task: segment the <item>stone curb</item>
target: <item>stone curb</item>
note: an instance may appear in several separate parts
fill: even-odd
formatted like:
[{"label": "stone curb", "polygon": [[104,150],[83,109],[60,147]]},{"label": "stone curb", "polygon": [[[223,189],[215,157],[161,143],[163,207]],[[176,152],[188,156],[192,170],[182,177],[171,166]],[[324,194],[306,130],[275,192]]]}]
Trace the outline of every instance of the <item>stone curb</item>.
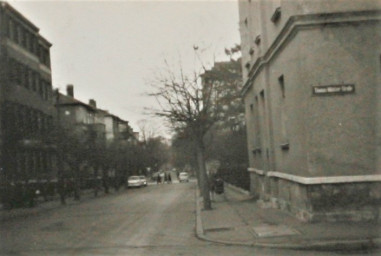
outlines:
[{"label": "stone curb", "polygon": [[381,248],[381,238],[375,238],[347,240],[339,240],[319,241],[313,242],[306,240],[304,240],[299,243],[276,243],[258,242],[254,241],[250,242],[242,242],[227,240],[212,239],[206,236],[204,230],[202,222],[201,214],[200,195],[199,197],[198,184],[195,189],[196,205],[196,237],[201,240],[209,242],[227,245],[238,246],[258,247],[269,248],[283,249],[300,250],[342,250],[342,249],[349,250],[372,249],[377,248]]}]

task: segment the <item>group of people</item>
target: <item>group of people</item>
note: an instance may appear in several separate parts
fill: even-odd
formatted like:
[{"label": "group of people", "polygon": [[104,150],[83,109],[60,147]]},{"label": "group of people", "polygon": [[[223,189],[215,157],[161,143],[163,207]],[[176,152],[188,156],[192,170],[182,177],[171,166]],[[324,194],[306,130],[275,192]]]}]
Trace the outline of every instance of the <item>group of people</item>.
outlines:
[{"label": "group of people", "polygon": [[158,174],[157,177],[157,184],[164,183],[172,183],[172,181],[171,174],[169,173],[164,173],[163,178],[161,174]]}]

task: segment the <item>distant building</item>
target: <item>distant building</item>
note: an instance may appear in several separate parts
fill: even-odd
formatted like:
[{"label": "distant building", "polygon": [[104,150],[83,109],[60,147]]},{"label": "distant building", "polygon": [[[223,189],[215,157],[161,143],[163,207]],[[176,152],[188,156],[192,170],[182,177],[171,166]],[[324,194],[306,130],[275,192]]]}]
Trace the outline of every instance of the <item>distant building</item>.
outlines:
[{"label": "distant building", "polygon": [[70,129],[74,129],[78,131],[86,131],[90,128],[97,132],[97,138],[103,140],[108,145],[113,142],[127,141],[135,138],[134,137],[132,129],[129,125],[128,122],[115,115],[109,113],[109,111],[98,108],[94,99],[90,99],[88,104],[79,100],[74,97],[74,85],[68,85],[66,89],[67,90],[66,95],[59,93],[59,98],[56,97],[59,113],[58,118],[61,126]]},{"label": "distant building", "polygon": [[76,99],[74,96],[74,85],[68,85],[66,89],[67,91],[66,95],[59,93],[55,98],[58,111],[57,118],[61,126],[70,131],[74,131],[81,135],[88,135],[90,131],[94,131],[98,142],[105,143],[106,135],[104,120],[103,116],[99,115],[99,111],[96,107],[96,103],[95,100],[90,100],[88,104]]},{"label": "distant building", "polygon": [[291,212],[305,221],[325,220],[380,220],[381,182],[381,64],[381,13],[379,0],[347,1],[289,1],[239,0],[239,7],[243,76],[244,88],[242,93],[245,105],[251,180],[251,192],[259,197],[262,201]]},{"label": "distant building", "polygon": [[7,3],[0,1],[0,121],[0,178],[2,184],[27,183],[32,183],[54,179],[56,175],[55,154],[54,146],[49,142],[50,135],[53,130],[53,120],[55,112],[52,99],[51,71],[50,62],[50,47],[53,45],[40,35],[37,27]]},{"label": "distant building", "polygon": [[129,136],[129,133],[128,126],[129,128],[128,121],[123,120],[117,116],[109,113],[105,115],[106,135],[107,140],[109,143],[112,142],[116,141],[127,140]]}]

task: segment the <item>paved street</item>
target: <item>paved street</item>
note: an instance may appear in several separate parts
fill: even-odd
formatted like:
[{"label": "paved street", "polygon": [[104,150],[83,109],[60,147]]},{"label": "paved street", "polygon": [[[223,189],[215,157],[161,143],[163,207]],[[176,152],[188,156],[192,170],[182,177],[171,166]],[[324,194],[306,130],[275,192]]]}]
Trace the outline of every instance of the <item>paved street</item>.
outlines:
[{"label": "paved street", "polygon": [[377,255],[377,252],[317,252],[280,250],[238,246],[227,246],[201,241],[195,237],[195,183],[150,185],[145,188],[129,190],[96,199],[90,199],[78,204],[62,207],[20,219],[9,220],[1,224],[1,232],[0,255]]}]

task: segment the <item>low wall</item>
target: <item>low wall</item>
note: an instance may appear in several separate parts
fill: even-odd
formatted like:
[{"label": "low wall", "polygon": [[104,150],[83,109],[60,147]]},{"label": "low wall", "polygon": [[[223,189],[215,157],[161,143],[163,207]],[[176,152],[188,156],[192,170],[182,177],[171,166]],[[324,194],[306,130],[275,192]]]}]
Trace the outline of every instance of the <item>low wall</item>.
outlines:
[{"label": "low wall", "polygon": [[309,178],[281,173],[271,172],[266,173],[250,168],[251,189],[251,193],[261,200],[269,203],[272,207],[281,209],[291,213],[300,219],[307,222],[330,221],[334,222],[343,221],[381,221],[381,175],[350,176],[332,177],[323,177]]}]

